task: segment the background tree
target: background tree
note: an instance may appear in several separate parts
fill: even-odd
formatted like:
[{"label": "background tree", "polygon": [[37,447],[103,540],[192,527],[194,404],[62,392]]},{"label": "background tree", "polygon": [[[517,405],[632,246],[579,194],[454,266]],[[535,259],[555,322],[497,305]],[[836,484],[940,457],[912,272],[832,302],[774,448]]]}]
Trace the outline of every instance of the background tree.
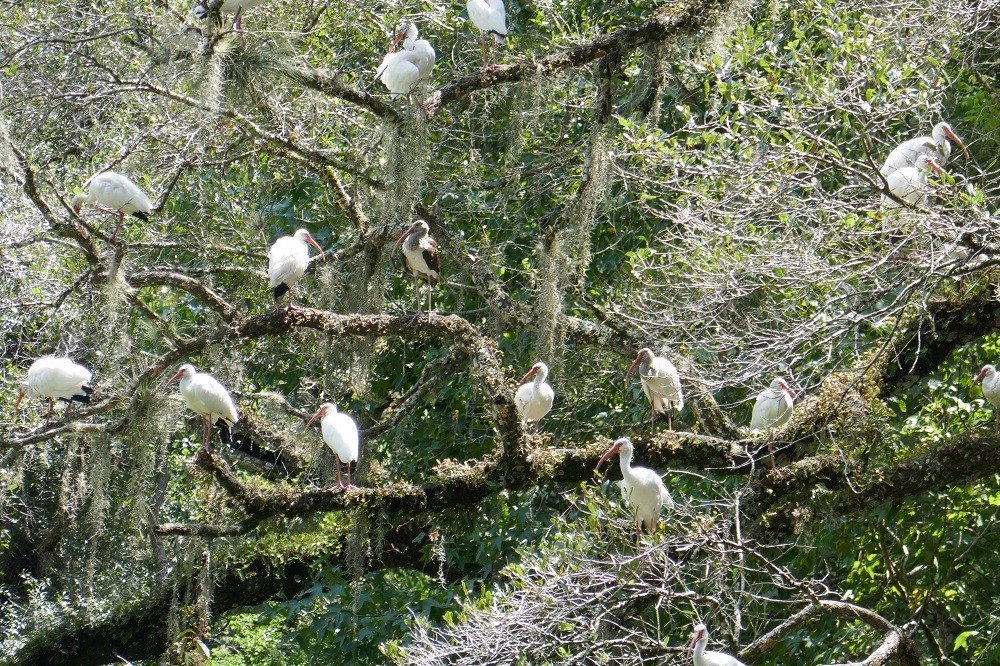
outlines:
[{"label": "background tree", "polygon": [[[1000,7],[995,0],[882,3],[867,0],[508,3],[510,34],[496,67],[483,69],[477,35],[459,6],[266,2],[243,16],[243,32],[232,32],[214,0],[203,23],[187,4],[62,1],[5,4],[0,19],[0,204],[4,407],[0,502],[3,657],[8,663],[101,663],[163,659],[172,663],[595,663],[680,662],[693,625],[704,620],[722,645],[748,663],[992,663],[995,659],[1000,451],[989,412],[970,379],[998,350],[995,290]],[[955,153],[926,210],[884,211],[878,166],[897,142],[928,130],[945,117],[970,147],[970,161]],[[616,487],[591,482],[596,459],[623,433],[634,438],[638,462],[662,471],[678,505],[660,532],[636,545]],[[15,415],[12,403],[30,360],[48,353],[68,354],[95,372],[94,401],[46,425],[37,406]],[[163,376],[189,360],[229,386],[242,413],[233,444],[193,461],[201,429]],[[673,431],[651,434],[638,386],[621,387],[625,367],[643,345],[668,355],[680,370],[688,402]],[[407,98],[391,98],[373,77],[391,31],[406,15],[439,53],[437,71]],[[114,240],[114,218],[72,211],[68,202],[90,175],[105,168],[127,173],[154,199],[150,222],[130,221]],[[434,295],[439,317],[412,317],[413,294],[392,241],[418,216],[427,220],[443,254],[444,282]],[[264,273],[270,243],[305,226],[327,251],[295,289],[299,311],[274,314]],[[363,435],[357,490],[336,489],[332,457],[306,421],[325,400],[357,416]],[[765,440],[748,434],[750,400],[779,373],[805,394],[790,425],[776,436],[777,467],[765,464]],[[557,399],[538,433],[525,433],[512,406],[516,379],[538,358],[549,364]]]}]

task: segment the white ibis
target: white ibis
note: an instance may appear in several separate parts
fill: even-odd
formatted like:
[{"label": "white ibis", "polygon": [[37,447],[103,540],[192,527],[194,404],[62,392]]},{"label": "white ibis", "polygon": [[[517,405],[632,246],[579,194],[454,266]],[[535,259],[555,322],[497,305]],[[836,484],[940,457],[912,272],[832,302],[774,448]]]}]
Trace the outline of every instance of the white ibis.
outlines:
[{"label": "white ibis", "polygon": [[679,374],[676,368],[666,357],[655,356],[649,348],[642,348],[627,370],[625,377],[626,382],[633,371],[638,367],[642,388],[651,405],[651,424],[655,422],[656,413],[665,413],[668,420],[668,429],[672,429],[672,422],[671,413],[673,409],[682,410],[684,405],[683,396]]},{"label": "white ibis", "polygon": [[[264,2],[264,0],[223,0],[219,10],[219,14],[235,14],[235,16],[232,28],[237,31],[242,30],[242,15],[244,11],[252,8]],[[207,18],[208,9],[204,3],[197,5],[194,9],[194,13],[197,18],[202,19]]]},{"label": "white ibis", "polygon": [[337,460],[337,485],[344,488],[341,478],[341,466],[347,464],[347,487],[351,487],[351,464],[359,461],[359,431],[356,423],[353,418],[346,414],[338,412],[337,407],[331,403],[324,403],[308,422],[307,427],[312,425],[317,419],[322,419],[321,424],[323,438],[334,454]]},{"label": "white ibis", "polygon": [[922,154],[932,158],[942,167],[946,165],[951,153],[951,146],[949,139],[953,140],[962,149],[966,159],[969,159],[969,153],[966,147],[947,122],[940,122],[934,126],[931,136],[923,136],[910,139],[901,143],[890,153],[880,171],[883,176],[888,176],[892,173],[903,168],[916,164],[917,157]]},{"label": "white ibis", "polygon": [[[520,385],[515,394],[515,404],[522,421],[528,423],[537,423],[550,411],[554,400],[554,392],[552,388],[546,381],[548,373],[548,366],[543,362],[539,361],[523,376],[519,383]],[[533,377],[534,381],[530,383],[524,383]]]},{"label": "white ibis", "polygon": [[203,438],[201,448],[204,453],[209,453],[212,425],[220,420],[220,439],[225,443],[229,443],[232,438],[231,427],[240,420],[235,405],[227,389],[210,374],[197,371],[192,364],[183,364],[167,383],[167,386],[178,380],[180,381],[180,392],[188,407],[203,419]]},{"label": "white ibis", "polygon": [[[409,94],[419,81],[430,76],[434,68],[436,57],[434,49],[426,39],[418,39],[418,29],[414,23],[404,19],[398,26],[389,49],[375,75],[389,90],[393,96]],[[401,51],[394,50],[402,44]]]},{"label": "white ibis", "polygon": [[793,414],[795,394],[785,379],[778,377],[772,380],[768,388],[758,394],[753,409],[750,427],[752,431],[762,430],[767,431],[779,428],[788,422]]},{"label": "white ibis", "polygon": [[401,243],[405,264],[413,276],[415,292],[417,297],[417,314],[420,314],[420,300],[419,281],[423,280],[427,285],[428,301],[428,315],[432,310],[432,287],[438,284],[440,277],[440,259],[437,247],[437,243],[429,234],[429,226],[426,221],[418,219],[397,238],[397,243]]},{"label": "white ibis", "polygon": [[48,400],[49,408],[48,417],[52,415],[55,400],[62,400],[68,403],[74,402],[89,403],[93,388],[89,385],[93,375],[88,369],[66,357],[45,356],[38,359],[30,366],[26,378],[22,383],[15,407],[15,411],[19,410],[21,402],[25,396],[38,397]]},{"label": "white ibis", "polygon": [[724,653],[715,651],[705,651],[708,639],[708,631],[706,625],[700,624],[694,628],[691,645],[693,646],[693,660],[694,666],[746,666],[734,657]]},{"label": "white ibis", "polygon": [[634,449],[631,440],[626,436],[615,441],[611,447],[599,460],[595,472],[599,470],[614,454],[619,454],[622,477],[621,488],[623,498],[629,505],[633,512],[635,525],[640,535],[643,527],[651,534],[655,529],[661,509],[665,506],[672,509],[674,503],[666,487],[658,473],[648,468],[631,466]]},{"label": "white ibis", "polygon": [[132,215],[147,222],[152,209],[152,203],[145,193],[127,177],[119,173],[108,171],[93,175],[83,186],[85,193],[74,196],[71,202],[71,207],[75,213],[79,215],[84,205],[91,204],[100,211],[118,216],[118,224],[111,238],[116,238],[126,215]]},{"label": "white ibis", "polygon": [[[299,229],[291,236],[284,236],[276,240],[269,250],[268,254],[269,264],[268,271],[270,286],[277,311],[279,299],[285,294],[289,292],[296,282],[303,276],[309,265],[309,244],[319,251],[321,259],[325,259],[322,247],[317,243],[306,229]],[[293,306],[290,295],[287,309],[291,310]]]},{"label": "white ibis", "polygon": [[503,0],[467,0],[466,6],[470,20],[481,32],[484,67],[487,59],[486,50],[486,35],[491,34],[495,43],[497,43],[508,34],[506,22],[506,13]]},{"label": "white ibis", "polygon": [[[1000,378],[997,374],[995,366],[991,364],[985,364],[974,379],[974,384],[981,384],[984,396],[995,410],[1000,409]],[[1000,419],[997,419],[997,429],[1000,430]]]},{"label": "white ibis", "polygon": [[[893,172],[886,177],[889,192],[909,205],[923,208],[927,206],[929,189],[927,174],[929,170],[946,173],[932,157],[922,154],[917,157],[913,166],[904,167]],[[881,202],[889,208],[898,208],[900,204],[883,193]]]}]

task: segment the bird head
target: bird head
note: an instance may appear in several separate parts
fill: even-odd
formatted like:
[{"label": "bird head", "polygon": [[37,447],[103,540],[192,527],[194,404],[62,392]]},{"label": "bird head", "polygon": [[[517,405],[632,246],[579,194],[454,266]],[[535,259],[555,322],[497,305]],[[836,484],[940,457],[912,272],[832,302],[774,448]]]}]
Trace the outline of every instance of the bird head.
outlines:
[{"label": "bird head", "polygon": [[167,382],[166,386],[168,386],[184,377],[189,377],[197,372],[195,368],[192,364],[183,364],[173,376]]},{"label": "bird head", "polygon": [[775,377],[770,384],[770,388],[774,390],[780,390],[784,392],[793,400],[798,396],[791,388],[785,379],[780,377]]},{"label": "bird head", "polygon": [[699,643],[708,639],[708,632],[705,624],[699,624],[694,627],[694,631],[690,645],[690,648],[693,649]]},{"label": "bird head", "polygon": [[631,441],[628,437],[622,437],[615,441],[605,454],[598,461],[595,471],[599,471],[602,466],[615,454],[620,454],[630,458],[633,450],[633,445]]},{"label": "bird head", "polygon": [[630,365],[627,370],[624,378],[626,382],[631,374],[638,366],[641,363],[645,360],[650,363],[654,356],[652,350],[648,348],[640,348],[636,357]]},{"label": "bird head", "polygon": [[336,413],[337,409],[335,405],[331,403],[323,403],[320,407],[308,422],[307,427],[311,426],[313,423],[322,418],[331,411]]},{"label": "bird head", "polygon": [[407,19],[402,19],[393,34],[393,38],[390,44],[389,52],[393,52],[402,44],[405,39],[415,40],[417,36],[418,31],[415,25]]},{"label": "bird head", "polygon": [[995,374],[996,369],[993,365],[989,364],[983,366],[980,372],[975,376],[973,383],[976,384],[981,384],[984,379]]},{"label": "bird head", "polygon": [[419,232],[423,235],[429,234],[429,226],[427,222],[421,219],[415,221],[397,237],[396,242],[399,243],[412,233]]},{"label": "bird head", "polygon": [[942,121],[935,126],[935,133],[939,132],[942,136],[955,142],[962,150],[966,159],[970,158],[969,152],[964,144],[954,131],[950,124],[944,121]]},{"label": "bird head", "polygon": [[925,170],[929,169],[942,174],[946,173],[946,172],[935,159],[925,154],[920,154],[913,165],[919,170]]},{"label": "bird head", "polygon": [[320,253],[320,257],[325,258],[324,251],[307,230],[303,228],[304,229],[298,229],[294,234],[294,238],[302,242],[307,243],[316,249]]},{"label": "bird head", "polygon": [[541,374],[544,378],[548,372],[548,366],[543,362],[540,361],[535,363],[527,373],[523,376],[519,382],[519,384],[523,384],[536,375]]}]

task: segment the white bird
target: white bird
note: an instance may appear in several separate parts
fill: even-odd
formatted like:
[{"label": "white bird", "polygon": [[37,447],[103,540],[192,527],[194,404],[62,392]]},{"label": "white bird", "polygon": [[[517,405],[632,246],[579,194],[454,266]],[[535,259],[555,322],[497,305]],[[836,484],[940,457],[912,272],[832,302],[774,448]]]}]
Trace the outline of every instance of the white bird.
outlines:
[{"label": "white bird", "polygon": [[147,222],[152,209],[152,203],[145,193],[127,177],[117,172],[107,171],[93,175],[82,187],[86,194],[75,195],[71,201],[71,207],[75,213],[79,215],[84,205],[92,203],[97,210],[118,216],[118,224],[111,238],[116,238],[126,215],[132,215]]},{"label": "white bird", "polygon": [[428,301],[428,315],[432,310],[432,286],[438,284],[440,277],[440,259],[437,247],[437,243],[429,234],[429,226],[426,221],[418,219],[397,237],[397,243],[402,243],[402,252],[406,266],[413,276],[417,301],[417,313],[420,313],[419,279],[427,283]]},{"label": "white bird", "polygon": [[19,410],[21,402],[25,396],[38,397],[48,400],[49,408],[48,417],[52,414],[55,400],[62,400],[68,403],[74,401],[88,404],[94,388],[89,385],[93,375],[88,369],[66,357],[45,356],[33,362],[28,371],[26,378],[22,383],[15,407],[15,411]]},{"label": "white bird", "polygon": [[674,503],[666,487],[658,473],[648,468],[631,466],[634,449],[631,440],[626,436],[615,441],[610,449],[602,456],[597,465],[597,471],[617,452],[620,458],[620,467],[623,477],[621,485],[623,499],[628,503],[633,512],[635,525],[640,535],[643,527],[650,533],[654,532],[662,507],[673,508]]},{"label": "white bird", "polygon": [[[278,302],[283,295],[291,290],[294,285],[305,273],[309,265],[309,244],[319,251],[321,259],[325,259],[322,247],[317,243],[306,229],[299,229],[291,236],[284,236],[276,240],[269,250],[268,254],[269,264],[268,270],[269,282],[275,302],[275,308],[278,309]],[[292,300],[290,296],[287,309],[293,309]]]},{"label": "white bird", "polygon": [[[997,374],[995,366],[991,364],[985,364],[974,379],[974,384],[981,384],[984,396],[995,410],[1000,409],[1000,376]],[[996,425],[998,430],[1000,430],[1000,419],[997,419]]]},{"label": "white bird", "polygon": [[[424,39],[418,39],[418,29],[414,23],[404,19],[399,25],[389,49],[375,75],[389,90],[392,95],[405,95],[411,92],[418,82],[430,76],[435,66],[436,54],[430,43]],[[402,51],[394,50],[402,44]]]},{"label": "white bird", "polygon": [[708,633],[706,625],[700,623],[694,629],[691,645],[693,646],[693,660],[694,666],[745,666],[742,662],[727,654],[715,651],[706,651],[705,649],[708,639]]},{"label": "white bird", "polygon": [[508,34],[506,22],[506,13],[503,0],[467,0],[466,7],[470,20],[481,32],[484,67],[487,59],[486,52],[486,35],[491,33],[495,44]]},{"label": "white bird", "polygon": [[359,431],[356,423],[352,417],[343,413],[339,413],[336,406],[331,403],[324,403],[308,422],[307,427],[312,425],[316,420],[322,418],[321,425],[323,438],[334,454],[337,459],[337,485],[344,488],[341,478],[341,468],[342,464],[347,464],[347,487],[351,487],[351,464],[359,461]]},{"label": "white bird", "polygon": [[[242,30],[242,14],[246,11],[264,2],[264,0],[223,0],[219,12],[221,14],[235,14],[235,18],[233,24],[233,29],[238,30]],[[197,18],[202,19],[206,18],[208,11],[206,5],[204,3],[197,5],[194,9],[194,13]]]},{"label": "white bird", "polygon": [[915,164],[918,156],[922,154],[932,158],[942,167],[946,165],[951,153],[951,146],[949,139],[954,140],[963,151],[965,156],[969,160],[969,154],[966,147],[947,122],[940,122],[934,126],[931,136],[923,136],[910,139],[901,143],[890,153],[880,171],[883,176],[887,176],[898,170]]},{"label": "white bird", "polygon": [[220,429],[220,438],[225,444],[232,441],[231,427],[240,420],[235,405],[227,389],[210,374],[197,371],[192,364],[184,364],[168,382],[167,386],[180,379],[180,392],[187,406],[203,419],[203,430],[202,451],[208,454],[212,425],[221,420]]},{"label": "white bird", "polygon": [[666,357],[655,356],[649,348],[642,348],[635,359],[628,368],[625,377],[626,382],[633,371],[638,367],[643,391],[651,405],[651,423],[655,422],[655,414],[660,413],[665,413],[668,419],[668,429],[672,429],[672,422],[671,413],[673,409],[682,410],[684,405],[682,389],[679,374],[676,368]]},{"label": "white bird", "polygon": [[758,394],[753,408],[750,426],[751,431],[763,430],[767,431],[779,428],[788,422],[793,415],[795,394],[784,378],[778,377],[772,380],[768,388]]},{"label": "white bird", "polygon": [[[942,173],[946,173],[935,160],[927,155],[922,154],[917,157],[914,165],[905,167],[893,172],[886,177],[889,192],[909,205],[923,208],[927,206],[929,190],[927,172],[933,170]],[[898,208],[901,204],[883,193],[882,204],[889,208]]]},{"label": "white bird", "polygon": [[[550,411],[554,400],[554,392],[552,388],[546,381],[548,373],[548,366],[543,362],[539,361],[523,376],[519,383],[520,385],[515,394],[515,404],[522,422],[538,422]],[[524,383],[533,377],[534,381],[530,383]]]}]

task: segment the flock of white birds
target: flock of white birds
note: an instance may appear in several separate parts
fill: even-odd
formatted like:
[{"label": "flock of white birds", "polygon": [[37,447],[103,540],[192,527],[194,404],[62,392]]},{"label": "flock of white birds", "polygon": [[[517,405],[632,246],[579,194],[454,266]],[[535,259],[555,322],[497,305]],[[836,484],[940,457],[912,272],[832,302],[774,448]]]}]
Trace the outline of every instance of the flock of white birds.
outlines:
[{"label": "flock of white birds", "polygon": [[[951,140],[968,156],[968,150],[946,121],[935,125],[931,134],[902,142],[889,155],[880,171],[893,198],[882,194],[886,207],[899,207],[899,200],[910,206],[925,208],[928,200],[928,171],[942,171],[951,154]],[[622,496],[632,511],[637,532],[654,531],[662,509],[674,504],[659,472],[632,464],[634,448],[629,437],[617,439],[596,465],[599,470],[614,454],[619,454]],[[203,420],[202,450],[208,453],[213,424],[219,427],[222,442],[231,442],[231,429],[240,419],[230,392],[213,376],[184,363],[166,385],[178,381],[185,404]],[[420,38],[416,24],[406,19],[400,23],[376,75],[393,96],[409,94],[419,82],[430,76],[435,65],[435,51],[428,41]],[[69,358],[48,356],[36,360],[30,367],[17,400],[16,410],[26,395],[48,400],[50,418],[56,401],[90,403],[92,372]],[[86,205],[119,219],[111,240],[115,239],[127,214],[147,221],[154,210],[150,198],[126,176],[108,170],[90,177],[70,204],[77,216]],[[643,347],[625,372],[625,382],[636,369],[651,410],[651,424],[661,413],[672,430],[672,411],[682,411],[684,404],[680,375],[669,359]],[[306,229],[299,229],[292,235],[279,238],[268,251],[269,285],[278,310],[281,297],[289,295],[286,311],[294,308],[289,291],[308,270],[310,245],[319,252],[318,258],[325,259],[325,252]],[[405,264],[414,278],[418,315],[421,307],[419,280],[427,285],[427,316],[432,315],[431,287],[440,281],[440,257],[426,221],[417,220],[397,237]],[[337,461],[337,485],[351,487],[351,465],[359,461],[360,445],[358,425],[350,415],[339,412],[333,403],[323,403],[306,425],[320,420],[322,435]],[[792,419],[796,394],[785,379],[777,376],[755,399],[749,430],[767,433],[769,438]],[[514,401],[523,423],[533,428],[551,411],[556,394],[547,382],[548,366],[540,360],[521,378]],[[482,34],[485,66],[488,34],[495,42],[508,34],[503,0],[468,0],[468,16]],[[705,625],[697,625],[692,641],[695,666],[741,666],[740,662],[726,654],[704,650],[709,636]],[[982,384],[983,394],[995,409],[1000,409],[1000,379],[993,365],[985,365],[973,381]],[[263,0],[224,0],[219,12],[236,15],[232,26],[239,31],[243,12]],[[347,484],[342,481],[341,466],[347,465]],[[199,5],[195,13],[205,15],[205,6]]]}]

